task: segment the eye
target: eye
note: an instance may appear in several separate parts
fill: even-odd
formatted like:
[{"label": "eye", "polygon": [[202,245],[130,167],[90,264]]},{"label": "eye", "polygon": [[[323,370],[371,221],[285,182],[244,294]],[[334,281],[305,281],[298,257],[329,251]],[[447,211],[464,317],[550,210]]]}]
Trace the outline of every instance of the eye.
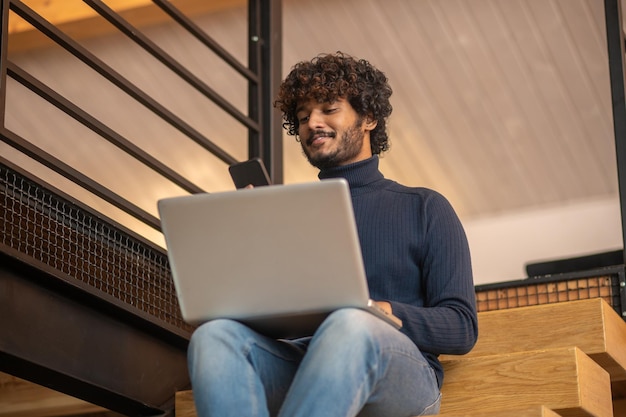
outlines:
[{"label": "eye", "polygon": [[299,123],[305,123],[309,120],[310,116],[308,115],[304,116],[298,118]]}]

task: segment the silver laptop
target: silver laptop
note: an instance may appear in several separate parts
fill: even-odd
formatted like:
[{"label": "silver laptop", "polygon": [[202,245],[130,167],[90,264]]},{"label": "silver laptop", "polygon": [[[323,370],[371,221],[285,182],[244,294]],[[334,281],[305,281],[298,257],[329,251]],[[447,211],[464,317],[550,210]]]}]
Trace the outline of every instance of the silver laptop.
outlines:
[{"label": "silver laptop", "polygon": [[402,326],[398,319],[386,314],[370,301],[348,185],[342,178],[302,184],[277,185],[234,191],[169,198],[158,201],[158,207],[176,291],[184,320],[195,325],[217,318],[228,318],[240,321],[261,332],[273,337],[295,337],[311,335],[329,313],[344,306],[367,309],[396,327]]}]

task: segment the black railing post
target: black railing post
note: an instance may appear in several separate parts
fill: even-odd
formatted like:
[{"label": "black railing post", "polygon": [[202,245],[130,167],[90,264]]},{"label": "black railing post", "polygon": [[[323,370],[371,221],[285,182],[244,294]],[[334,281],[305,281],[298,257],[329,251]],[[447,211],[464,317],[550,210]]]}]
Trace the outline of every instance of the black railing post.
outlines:
[{"label": "black railing post", "polygon": [[626,107],[624,59],[624,35],[620,0],[605,0],[605,17],[611,91],[614,129],[615,143],[620,201],[623,245],[624,245],[624,261],[626,261]]},{"label": "black railing post", "polygon": [[[261,45],[262,41],[261,34],[260,12],[261,4],[261,0],[248,0],[248,65],[250,69],[256,76],[256,81],[249,80],[248,85],[248,116],[259,123],[259,131],[249,131],[248,140],[248,155],[250,158],[262,156],[262,142],[261,142],[263,127],[261,115],[262,114],[261,87],[262,82],[260,75],[262,66],[261,57]],[[268,166],[270,161],[265,161]]]},{"label": "black railing post", "polygon": [[261,127],[259,132],[250,132],[249,139],[249,157],[261,157],[264,161],[273,183],[283,183],[282,135],[281,120],[280,115],[273,109],[273,102],[282,78],[282,15],[281,0],[249,0],[249,66],[259,77],[260,83],[249,82],[249,117],[258,120]]},{"label": "black railing post", "polygon": [[0,0],[1,25],[0,30],[0,127],[4,129],[5,117],[6,91],[7,63],[8,39],[8,23],[10,0]]}]

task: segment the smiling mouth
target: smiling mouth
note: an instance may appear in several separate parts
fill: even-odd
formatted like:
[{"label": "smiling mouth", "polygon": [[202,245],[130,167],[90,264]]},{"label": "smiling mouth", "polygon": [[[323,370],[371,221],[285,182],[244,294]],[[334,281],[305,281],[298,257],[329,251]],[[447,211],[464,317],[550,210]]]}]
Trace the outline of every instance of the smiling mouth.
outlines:
[{"label": "smiling mouth", "polygon": [[337,135],[333,132],[316,131],[311,134],[306,143],[309,146],[313,145],[315,141],[319,139],[328,138],[333,138]]}]

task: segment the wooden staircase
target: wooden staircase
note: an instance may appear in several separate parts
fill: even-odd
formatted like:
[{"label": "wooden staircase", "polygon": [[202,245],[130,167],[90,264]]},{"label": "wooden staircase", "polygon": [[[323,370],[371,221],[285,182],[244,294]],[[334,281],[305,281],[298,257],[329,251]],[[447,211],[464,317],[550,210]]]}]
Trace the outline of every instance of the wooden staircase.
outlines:
[{"label": "wooden staircase", "polygon": [[[626,416],[626,323],[605,300],[598,298],[583,300],[483,312],[479,313],[479,338],[475,347],[469,354],[461,356],[442,355],[441,359],[445,370],[441,416],[452,417],[619,417]],[[176,417],[196,417],[192,391],[182,391],[176,395]]]}]

